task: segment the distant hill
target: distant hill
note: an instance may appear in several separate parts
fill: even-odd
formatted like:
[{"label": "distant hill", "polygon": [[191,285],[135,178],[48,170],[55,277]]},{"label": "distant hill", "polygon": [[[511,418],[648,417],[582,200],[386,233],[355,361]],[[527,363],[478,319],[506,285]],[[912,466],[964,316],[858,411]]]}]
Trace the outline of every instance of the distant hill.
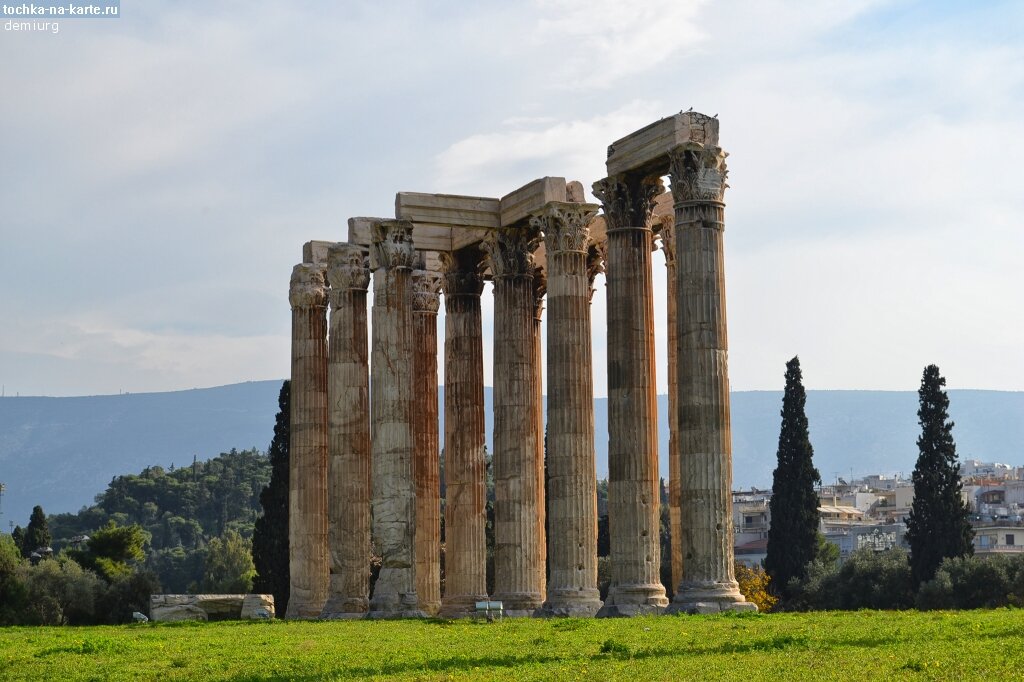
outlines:
[{"label": "distant hill", "polygon": [[[267,381],[177,392],[65,398],[0,397],[0,481],[8,484],[2,505],[4,531],[9,519],[25,526],[32,506],[40,503],[48,513],[73,512],[92,501],[116,475],[136,472],[148,465],[189,465],[194,455],[203,460],[234,448],[266,448],[271,439],[280,381]],[[917,392],[847,391],[808,391],[807,409],[816,464],[826,481],[871,473],[911,472],[916,456]],[[954,434],[961,457],[1024,465],[1024,392],[950,390]],[[782,392],[736,392],[732,397],[734,487],[769,487],[774,467]],[[599,478],[607,473],[607,399],[595,401],[596,457]],[[667,397],[659,396],[662,475],[667,475]],[[491,448],[491,389],[485,391],[488,443]]]}]

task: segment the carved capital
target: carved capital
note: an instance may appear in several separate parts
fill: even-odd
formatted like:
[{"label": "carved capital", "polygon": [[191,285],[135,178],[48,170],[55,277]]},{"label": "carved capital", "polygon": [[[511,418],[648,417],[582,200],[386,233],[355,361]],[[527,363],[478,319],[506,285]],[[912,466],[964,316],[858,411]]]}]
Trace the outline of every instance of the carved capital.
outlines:
[{"label": "carved capital", "polygon": [[328,248],[327,263],[327,280],[330,285],[330,296],[332,305],[340,304],[341,293],[349,290],[366,291],[370,280],[367,253],[360,245],[341,242],[333,244]]},{"label": "carved capital", "polygon": [[557,202],[549,202],[539,214],[530,218],[530,225],[544,234],[545,247],[548,257],[564,252],[576,252],[586,254],[590,234],[589,223],[597,211],[597,206],[592,204]]},{"label": "carved capital", "polygon": [[413,227],[412,222],[405,220],[382,220],[373,223],[371,227],[371,268],[375,270],[379,268],[389,269],[396,268],[415,268],[420,258],[413,245],[412,234]]},{"label": "carved capital", "polygon": [[424,270],[414,270],[411,277],[412,295],[412,307],[414,312],[421,312],[437,314],[440,303],[440,293],[442,276],[438,273]]},{"label": "carved capital", "polygon": [[593,193],[601,201],[608,229],[611,230],[629,227],[651,227],[657,196],[664,192],[664,186],[660,177],[644,177],[633,174],[629,175],[624,174],[603,179],[593,183]]},{"label": "carved capital", "polygon": [[661,244],[661,248],[664,252],[667,266],[672,266],[675,262],[675,240],[674,215],[666,215],[661,218],[659,225],[656,230],[656,235]]},{"label": "carved capital", "polygon": [[669,152],[671,187],[675,204],[694,202],[723,202],[728,172],[725,160],[727,155],[720,147],[702,147],[694,145],[686,145]]},{"label": "carved capital", "polygon": [[305,263],[296,265],[293,269],[290,282],[289,301],[292,308],[306,308],[325,307],[327,300],[324,272],[319,265]]},{"label": "carved capital", "polygon": [[483,279],[481,271],[484,264],[483,253],[475,247],[468,247],[456,252],[443,252],[438,255],[441,263],[442,289],[446,297],[458,295],[481,295],[483,288]]},{"label": "carved capital", "polygon": [[534,252],[540,241],[538,231],[532,227],[526,228],[500,228],[489,233],[481,244],[492,274],[495,278],[521,276],[532,276],[534,269]]},{"label": "carved capital", "polygon": [[544,306],[544,298],[546,293],[547,281],[545,269],[536,265],[533,270],[534,318],[539,321],[542,317]]},{"label": "carved capital", "polygon": [[588,245],[586,265],[589,285],[591,286],[591,297],[593,293],[593,285],[597,275],[605,272],[605,268],[607,253],[607,242],[603,241],[599,242],[591,241]]}]

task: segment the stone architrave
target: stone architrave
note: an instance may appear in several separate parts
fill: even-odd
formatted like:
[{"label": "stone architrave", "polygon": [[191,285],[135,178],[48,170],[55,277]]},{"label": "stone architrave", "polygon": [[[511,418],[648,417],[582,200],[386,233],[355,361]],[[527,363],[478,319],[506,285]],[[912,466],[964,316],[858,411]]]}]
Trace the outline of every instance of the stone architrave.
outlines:
[{"label": "stone architrave", "polygon": [[542,595],[546,595],[547,577],[547,548],[546,485],[544,403],[542,329],[542,320],[546,287],[546,271],[540,267],[535,267],[533,274],[533,312],[534,316],[533,323],[534,355],[533,359],[534,377],[534,404],[537,433],[535,441],[538,503],[537,524],[538,542],[540,554],[536,567],[538,575],[537,584]]},{"label": "stone architrave", "polygon": [[289,298],[292,311],[292,344],[289,477],[289,550],[290,594],[286,617],[290,619],[318,618],[327,598],[329,579],[327,487],[327,295],[323,270],[319,265],[299,264],[292,271]]},{"label": "stone architrave", "polygon": [[383,562],[369,606],[369,618],[423,617],[416,591],[415,560],[416,493],[413,476],[413,318],[411,277],[418,258],[411,239],[412,223],[400,220],[381,220],[372,226],[371,262],[374,284],[371,393],[372,507],[373,543]]},{"label": "stone architrave", "polygon": [[487,600],[486,579],[486,483],[483,360],[481,304],[483,281],[480,272],[484,254],[475,245],[453,252],[441,254],[442,286],[445,302],[445,371],[444,398],[446,503],[445,512],[445,587],[440,614],[445,617],[467,616],[474,612],[476,602]]},{"label": "stone architrave", "polygon": [[734,534],[731,504],[732,462],[724,267],[724,192],[726,188],[726,155],[718,145],[716,138],[679,145],[669,154],[671,187],[674,196],[676,261],[678,380],[676,407],[679,433],[680,489],[683,565],[682,578],[669,611],[710,612],[725,610],[756,610],[756,606],[746,602],[734,577]]},{"label": "stone architrave", "polygon": [[370,278],[366,252],[361,246],[345,243],[329,245],[326,257],[331,306],[328,351],[328,458],[330,577],[329,595],[321,616],[326,619],[362,617],[368,611],[369,569],[367,558],[371,548],[370,519],[370,421],[367,333],[367,289]]},{"label": "stone architrave", "polygon": [[673,591],[677,588],[682,578],[683,563],[681,546],[683,533],[680,512],[680,481],[678,447],[679,439],[676,408],[678,387],[677,333],[676,326],[677,293],[675,285],[676,275],[674,236],[674,216],[664,216],[659,233],[662,249],[665,255],[667,289],[667,365],[669,441],[669,499],[671,551],[671,583]]},{"label": "stone architrave", "polygon": [[530,223],[545,234],[547,279],[548,409],[547,451],[549,551],[548,555],[549,577],[546,600],[537,615],[550,616],[594,616],[601,606],[597,582],[597,535],[592,362],[590,312],[591,282],[588,255],[590,250],[588,224],[598,207],[591,204],[551,202]]},{"label": "stone architrave", "polygon": [[633,174],[606,178],[594,184],[594,194],[602,201],[607,229],[607,240],[605,265],[608,325],[609,477],[608,486],[611,574],[609,592],[599,616],[628,616],[660,612],[668,603],[660,577],[660,530],[657,419],[655,372],[652,260],[653,233],[651,227],[655,198],[663,190],[660,179]]},{"label": "stone architrave", "polygon": [[537,567],[543,554],[538,533],[539,506],[536,437],[535,368],[533,252],[540,241],[535,229],[512,227],[493,231],[482,244],[494,281],[494,444],[493,467],[495,492],[494,515],[494,599],[503,602],[505,615],[528,616],[541,606],[543,599]]},{"label": "stone architrave", "polygon": [[414,427],[415,449],[413,465],[416,496],[416,586],[421,610],[432,616],[437,614],[441,604],[440,581],[440,511],[437,343],[437,317],[440,301],[441,274],[424,270],[414,270],[412,277],[413,298],[414,370]]}]

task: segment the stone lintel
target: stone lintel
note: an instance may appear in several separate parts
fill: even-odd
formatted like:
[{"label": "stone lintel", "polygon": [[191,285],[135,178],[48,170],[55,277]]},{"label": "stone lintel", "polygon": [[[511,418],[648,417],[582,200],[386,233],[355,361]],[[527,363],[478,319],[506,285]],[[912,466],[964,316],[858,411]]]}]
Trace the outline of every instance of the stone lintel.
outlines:
[{"label": "stone lintel", "polygon": [[559,177],[543,177],[526,184],[501,198],[500,203],[500,224],[505,227],[510,227],[529,218],[531,214],[540,212],[546,204],[552,201],[563,202],[567,201],[567,184],[565,178]]},{"label": "stone lintel", "polygon": [[312,240],[303,244],[302,253],[302,262],[305,264],[312,264],[326,266],[329,247],[336,242],[319,240]]},{"label": "stone lintel", "polygon": [[696,145],[702,147],[717,147],[719,138],[719,119],[690,110],[664,118],[614,142],[609,146],[606,165],[609,176],[630,172],[663,175],[668,171],[668,153],[673,149],[682,145]]},{"label": "stone lintel", "polygon": [[500,226],[500,200],[495,198],[455,195],[406,192],[398,192],[395,201],[395,214],[397,218],[412,221],[416,227],[415,239],[419,248],[426,250],[453,251],[482,240],[487,232]]}]

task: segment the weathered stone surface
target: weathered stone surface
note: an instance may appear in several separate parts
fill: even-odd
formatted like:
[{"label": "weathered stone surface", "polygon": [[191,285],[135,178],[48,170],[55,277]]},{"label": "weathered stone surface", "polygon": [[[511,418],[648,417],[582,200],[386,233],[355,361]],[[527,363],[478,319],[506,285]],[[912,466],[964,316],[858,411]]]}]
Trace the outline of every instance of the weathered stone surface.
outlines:
[{"label": "weathered stone surface", "polygon": [[329,579],[327,489],[327,366],[326,310],[327,298],[323,270],[319,265],[301,264],[294,267],[289,297],[292,308],[292,349],[290,433],[289,534],[290,594],[287,618],[315,618],[319,616],[327,597]]},{"label": "weathered stone surface", "polygon": [[246,594],[242,601],[239,618],[243,620],[253,619],[254,620],[261,620],[275,617],[275,603],[273,595],[263,594]]},{"label": "weathered stone surface", "polygon": [[683,531],[680,513],[680,475],[678,449],[679,437],[676,406],[678,387],[678,353],[676,319],[678,293],[675,286],[676,274],[674,239],[674,215],[659,216],[660,226],[659,234],[666,265],[666,279],[669,284],[667,295],[668,414],[669,430],[669,503],[671,550],[671,583],[673,594],[682,579],[683,564],[681,547]]},{"label": "weathered stone surface", "polygon": [[441,604],[440,581],[440,478],[438,418],[437,320],[441,276],[437,273],[414,269],[412,277],[414,354],[413,361],[414,440],[415,445],[413,466],[416,496],[416,586],[420,609],[432,616],[437,614]]},{"label": "weathered stone surface", "polygon": [[594,455],[594,436],[590,306],[592,268],[588,270],[588,255],[591,249],[587,224],[598,208],[590,204],[551,203],[530,223],[544,234],[547,254],[548,362],[548,525],[553,530],[548,543],[549,578],[546,599],[538,614],[548,616],[593,616],[601,606],[597,585],[596,526],[596,477]]},{"label": "weathered stone surface", "polygon": [[441,257],[444,268],[442,283],[446,307],[444,404],[445,408],[445,465],[446,487],[445,528],[446,534],[445,593],[442,599],[441,615],[451,617],[472,615],[477,601],[487,601],[485,528],[486,522],[486,467],[484,454],[485,434],[483,388],[482,324],[480,299],[483,283],[479,272],[484,253],[473,247]]},{"label": "weathered stone surface", "polygon": [[608,319],[609,475],[608,489],[611,577],[608,596],[598,616],[621,616],[655,612],[669,604],[660,579],[658,442],[655,370],[653,291],[651,254],[653,233],[651,227],[655,199],[662,191],[661,181],[635,176],[610,177],[594,184],[594,194],[602,201],[607,225],[607,246],[605,267]]},{"label": "weathered stone surface", "polygon": [[724,195],[727,172],[724,152],[715,145],[679,147],[670,156],[670,174],[676,210],[674,241],[676,260],[678,379],[676,407],[679,433],[680,494],[683,562],[682,580],[668,610],[689,612],[704,610],[717,603],[719,610],[748,609],[734,576],[733,531],[731,503],[732,462],[724,272]]},{"label": "weathered stone surface", "polygon": [[544,270],[535,266],[533,273],[533,356],[532,363],[534,371],[533,386],[533,402],[535,413],[536,436],[535,441],[535,468],[537,475],[538,514],[536,519],[539,556],[535,568],[537,572],[536,583],[541,594],[546,596],[547,582],[547,543],[546,520],[544,417],[543,363],[542,344],[542,327],[543,303],[546,290],[546,275]]},{"label": "weathered stone surface", "polygon": [[371,258],[374,286],[371,397],[372,505],[372,526],[374,547],[382,559],[382,567],[370,602],[368,618],[422,617],[415,585],[415,520],[416,505],[413,475],[413,449],[412,356],[413,352],[411,271],[418,261],[411,239],[412,225],[407,221],[394,220],[377,222],[373,227]]},{"label": "weathered stone surface", "polygon": [[186,620],[230,620],[260,618],[256,613],[261,610],[266,612],[270,618],[274,617],[274,600],[272,595],[254,594],[155,594],[150,596],[150,617],[155,622],[168,622]]},{"label": "weathered stone surface", "polygon": [[567,183],[563,177],[544,177],[531,182],[501,198],[500,203],[500,222],[502,226],[511,227],[543,209],[545,205],[552,201],[563,202],[567,201],[566,196]]},{"label": "weathered stone surface", "polygon": [[668,169],[668,154],[681,145],[692,144],[702,146],[714,147],[718,145],[719,123],[717,118],[691,111],[664,118],[612,143],[608,148],[607,169],[610,176],[631,172],[660,176]]},{"label": "weathered stone surface", "polygon": [[313,240],[308,242],[304,243],[302,253],[303,259],[302,263],[316,265],[325,267],[328,259],[328,252],[334,242],[318,240]]},{"label": "weathered stone surface", "polygon": [[453,252],[479,242],[487,232],[500,226],[500,201],[494,198],[454,195],[401,192],[396,195],[395,214],[398,218],[411,221],[416,225],[414,239],[418,249],[442,252]]},{"label": "weathered stone surface", "polygon": [[538,431],[536,421],[534,317],[535,302],[533,253],[539,240],[536,230],[529,228],[502,228],[488,236],[483,244],[494,279],[494,448],[493,465],[495,492],[494,515],[495,544],[494,555],[494,599],[503,603],[506,615],[531,615],[543,602],[538,567],[543,553],[539,541],[537,519],[540,515],[536,445]]},{"label": "weathered stone surface", "polygon": [[328,368],[328,388],[329,408],[328,443],[330,575],[329,596],[321,614],[322,618],[348,617],[354,614],[364,614],[368,611],[369,583],[368,555],[371,546],[370,525],[370,463],[369,382],[367,336],[367,289],[370,277],[366,253],[360,245],[337,242],[328,249],[327,274],[331,288],[329,296],[331,305]]}]

